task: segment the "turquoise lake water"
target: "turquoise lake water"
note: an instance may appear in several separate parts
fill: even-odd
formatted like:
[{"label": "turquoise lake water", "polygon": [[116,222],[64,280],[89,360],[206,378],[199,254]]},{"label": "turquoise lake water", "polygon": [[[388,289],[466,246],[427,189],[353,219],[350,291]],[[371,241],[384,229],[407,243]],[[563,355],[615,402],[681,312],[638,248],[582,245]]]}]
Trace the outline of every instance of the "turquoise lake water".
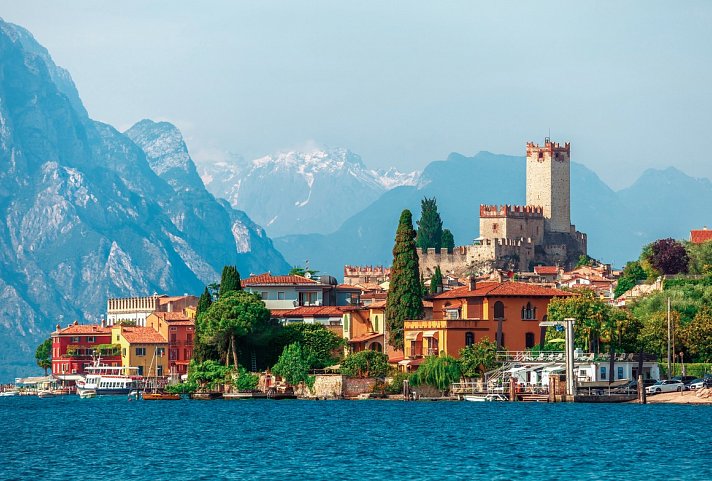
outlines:
[{"label": "turquoise lake water", "polygon": [[222,401],[128,402],[123,396],[81,400],[75,396],[46,399],[31,397],[0,398],[0,479],[5,480],[214,480],[218,479],[395,480],[491,479],[576,480],[583,479],[624,480],[712,480],[712,406],[679,405],[598,405],[572,404],[362,401]]}]

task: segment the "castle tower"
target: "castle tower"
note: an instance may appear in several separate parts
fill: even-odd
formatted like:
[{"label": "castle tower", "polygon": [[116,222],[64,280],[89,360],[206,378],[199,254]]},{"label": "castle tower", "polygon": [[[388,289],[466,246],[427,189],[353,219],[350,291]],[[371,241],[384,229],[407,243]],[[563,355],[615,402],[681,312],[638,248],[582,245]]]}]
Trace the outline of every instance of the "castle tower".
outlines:
[{"label": "castle tower", "polygon": [[558,143],[554,143],[547,137],[543,146],[531,142],[527,143],[526,182],[526,203],[530,206],[542,206],[545,223],[544,227],[546,232],[571,232],[570,207],[570,143],[566,142],[563,146]]}]

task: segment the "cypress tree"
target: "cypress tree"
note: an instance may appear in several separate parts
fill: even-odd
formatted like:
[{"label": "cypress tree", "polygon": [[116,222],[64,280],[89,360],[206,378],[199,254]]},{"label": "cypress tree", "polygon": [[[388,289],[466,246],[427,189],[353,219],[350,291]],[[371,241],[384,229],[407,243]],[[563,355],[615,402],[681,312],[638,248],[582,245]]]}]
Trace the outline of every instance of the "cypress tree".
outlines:
[{"label": "cypress tree", "polygon": [[420,280],[418,256],[415,247],[415,233],[412,223],[412,213],[407,209],[402,212],[396,234],[393,252],[393,262],[391,270],[390,286],[387,294],[385,316],[389,331],[388,341],[391,346],[403,350],[404,340],[403,328],[405,320],[423,319],[422,294],[422,288]]},{"label": "cypress tree", "polygon": [[196,317],[202,313],[207,311],[212,303],[212,298],[208,289],[206,285],[204,292],[201,295],[198,302],[196,312]]},{"label": "cypress tree", "polygon": [[421,202],[421,219],[417,222],[418,226],[417,238],[416,242],[418,247],[422,249],[435,248],[438,252],[442,246],[442,239],[443,231],[441,218],[437,208],[437,203],[435,198],[429,199],[426,196]]},{"label": "cypress tree", "polygon": [[219,297],[221,297],[225,294],[229,292],[242,290],[241,285],[239,272],[237,270],[236,266],[224,266],[222,274],[219,292]]},{"label": "cypress tree", "polygon": [[429,290],[430,294],[436,294],[438,291],[438,287],[442,285],[442,276],[440,267],[436,265],[436,268],[430,280],[430,288]]},{"label": "cypress tree", "polygon": [[442,248],[447,249],[447,253],[452,253],[455,246],[454,237],[449,229],[444,229],[442,235]]}]

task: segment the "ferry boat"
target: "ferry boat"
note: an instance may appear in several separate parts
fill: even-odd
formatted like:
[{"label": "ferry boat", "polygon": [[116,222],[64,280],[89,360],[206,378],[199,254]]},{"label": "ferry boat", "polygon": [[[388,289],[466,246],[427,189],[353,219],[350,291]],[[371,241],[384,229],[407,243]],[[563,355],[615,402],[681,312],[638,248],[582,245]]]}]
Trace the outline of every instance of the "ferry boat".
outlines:
[{"label": "ferry boat", "polygon": [[94,366],[86,368],[87,373],[84,378],[76,381],[77,392],[80,396],[87,391],[94,391],[96,395],[126,395],[138,388],[138,380],[142,378],[138,374],[138,368],[117,366],[110,366],[102,365],[97,361]]}]

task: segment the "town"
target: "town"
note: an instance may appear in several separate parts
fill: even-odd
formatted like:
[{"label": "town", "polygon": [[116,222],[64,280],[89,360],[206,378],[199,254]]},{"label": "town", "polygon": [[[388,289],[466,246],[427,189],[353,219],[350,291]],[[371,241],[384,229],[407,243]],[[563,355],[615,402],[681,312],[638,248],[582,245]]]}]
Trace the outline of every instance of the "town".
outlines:
[{"label": "town", "polygon": [[712,230],[693,229],[687,242],[664,238],[642,248],[641,257],[620,269],[592,258],[587,251],[587,234],[577,231],[570,218],[570,146],[545,139],[543,144],[526,144],[526,205],[479,206],[480,236],[471,244],[456,247],[437,210],[437,199],[423,199],[421,216],[415,229],[411,212],[404,210],[397,227],[392,266],[343,266],[343,282],[304,265],[289,272],[252,274],[243,278],[234,266],[225,266],[220,282],[206,286],[204,292],[180,295],[148,293],[141,297],[109,298],[100,324],[58,323],[48,340],[37,348],[37,363],[48,375],[17,378],[14,386],[3,387],[2,396],[29,394],[45,397],[73,394],[88,398],[111,394],[158,400],[174,399],[312,398],[464,399],[470,401],[509,401],[646,402],[647,395],[674,392],[687,402],[706,402],[712,395],[712,313],[707,306],[712,294]]}]

